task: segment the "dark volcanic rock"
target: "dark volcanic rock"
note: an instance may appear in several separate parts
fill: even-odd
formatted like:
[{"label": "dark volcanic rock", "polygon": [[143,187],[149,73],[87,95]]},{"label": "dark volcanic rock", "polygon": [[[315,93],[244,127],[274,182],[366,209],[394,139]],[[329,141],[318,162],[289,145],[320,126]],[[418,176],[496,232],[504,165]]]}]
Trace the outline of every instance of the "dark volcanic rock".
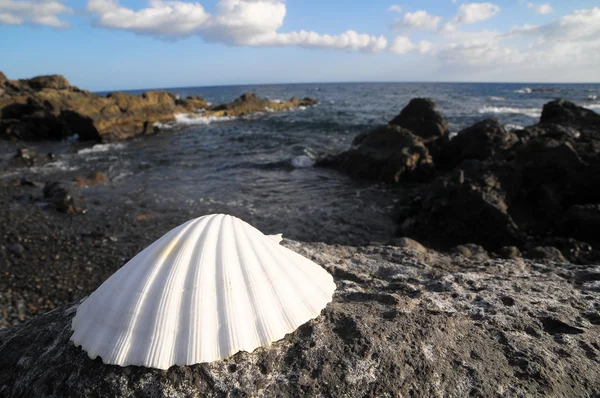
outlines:
[{"label": "dark volcanic rock", "polygon": [[213,397],[234,396],[294,397],[299,396],[556,396],[585,397],[600,394],[600,349],[597,338],[599,331],[597,308],[600,303],[600,292],[579,289],[579,278],[586,269],[560,269],[560,277],[555,266],[511,260],[481,262],[405,250],[387,246],[348,247],[289,242],[285,244],[324,265],[335,275],[338,288],[333,301],[318,317],[269,347],[250,353],[241,352],[228,359],[208,364],[172,368],[166,371],[141,368],[103,365],[99,359],[91,360],[70,342],[70,322],[78,305],[63,307],[22,325],[0,330],[0,395],[7,397],[165,396],[174,397],[201,396]]},{"label": "dark volcanic rock", "polygon": [[318,161],[317,166],[334,168],[343,172],[354,178],[383,181],[389,183],[396,183],[403,179],[423,180],[429,178],[433,172],[433,166],[431,158],[427,149],[421,140],[411,132],[398,126],[386,125],[361,134],[354,139],[353,148],[338,155],[325,158]]},{"label": "dark volcanic rock", "polygon": [[600,127],[600,115],[593,111],[576,105],[573,103],[562,99],[558,99],[544,105],[540,121],[540,123],[552,123],[579,126],[591,126]]},{"label": "dark volcanic rock", "polygon": [[488,249],[493,250],[506,246],[518,245],[521,241],[519,229],[508,212],[508,207],[505,201],[504,192],[497,188],[496,184],[484,185],[468,180],[464,182],[443,178],[439,178],[432,183],[421,202],[417,202],[403,214],[399,214],[399,234],[413,237],[420,241],[431,244],[435,247],[446,249],[468,242],[476,242]]},{"label": "dark volcanic rock", "polygon": [[448,168],[452,168],[458,165],[462,161],[466,159],[472,159],[483,160],[491,158],[503,151],[507,150],[511,147],[518,141],[518,137],[512,132],[507,132],[501,122],[496,119],[487,119],[473,125],[459,132],[453,139],[441,146],[439,154],[434,158],[436,165]]},{"label": "dark volcanic rock", "polygon": [[425,98],[414,98],[409,103],[401,112],[401,113],[392,120],[390,124],[406,128],[422,139],[426,143],[443,137],[448,134],[448,126],[446,122],[439,112],[437,112],[435,103],[431,99]]},{"label": "dark volcanic rock", "polygon": [[70,213],[85,213],[86,209],[84,200],[72,194],[71,190],[61,183],[59,182],[48,182],[43,189],[44,199],[52,206],[61,212]]}]

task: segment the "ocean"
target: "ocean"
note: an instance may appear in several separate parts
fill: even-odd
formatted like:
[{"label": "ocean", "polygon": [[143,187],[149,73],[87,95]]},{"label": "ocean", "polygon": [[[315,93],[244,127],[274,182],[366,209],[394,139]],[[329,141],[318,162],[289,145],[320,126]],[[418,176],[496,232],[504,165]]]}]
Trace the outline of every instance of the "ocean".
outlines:
[{"label": "ocean", "polygon": [[[392,119],[413,97],[428,97],[433,99],[454,133],[484,118],[497,117],[510,129],[535,124],[540,117],[543,104],[560,97],[597,111],[600,107],[600,84],[551,84],[357,83],[353,84],[305,84],[180,88],[167,90],[182,96],[199,95],[212,103],[229,102],[248,90],[271,100],[284,100],[294,97],[314,97],[320,102],[317,106],[279,113],[267,112],[242,118],[193,119],[181,114],[175,122],[163,125],[160,134],[112,144],[81,143],[70,141],[46,143],[13,143],[0,140],[0,179],[22,177],[40,181],[66,181],[98,171],[106,172],[111,182],[81,190],[89,205],[100,211],[104,208],[118,206],[133,214],[152,213],[184,219],[211,213],[227,213],[240,217],[267,233],[281,233],[295,240],[359,245],[374,242],[386,242],[393,234],[395,226],[390,215],[404,188],[354,181],[336,171],[312,167],[315,158],[347,149],[356,135]],[[5,165],[16,149],[25,146],[41,153],[52,152],[58,155],[56,161],[42,166],[16,170]]]}]

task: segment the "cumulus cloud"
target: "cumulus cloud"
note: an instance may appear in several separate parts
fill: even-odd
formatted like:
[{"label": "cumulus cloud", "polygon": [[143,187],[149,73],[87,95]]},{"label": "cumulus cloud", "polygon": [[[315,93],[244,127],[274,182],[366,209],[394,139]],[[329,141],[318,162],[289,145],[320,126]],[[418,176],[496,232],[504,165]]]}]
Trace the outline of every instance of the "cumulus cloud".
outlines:
[{"label": "cumulus cloud", "polygon": [[492,3],[465,3],[460,6],[457,14],[452,23],[455,25],[472,24],[489,19],[496,15],[500,11],[500,7]]},{"label": "cumulus cloud", "polygon": [[58,28],[64,28],[69,27],[68,23],[60,18],[62,15],[72,13],[72,9],[66,6],[60,0],[32,0],[28,1],[0,0],[0,25],[17,25],[28,24],[43,25]]},{"label": "cumulus cloud", "polygon": [[388,11],[393,12],[401,13],[402,11],[402,7],[398,5],[391,5],[388,9]]},{"label": "cumulus cloud", "polygon": [[209,41],[235,45],[258,46],[296,46],[356,50],[368,52],[379,52],[387,47],[387,40],[382,36],[377,37],[358,33],[352,30],[336,35],[320,34],[315,32],[303,31],[282,33],[277,31],[282,27],[286,13],[285,3],[281,0],[219,0],[214,14],[208,13],[201,4],[176,1],[150,0],[148,7],[136,11],[120,5],[118,0],[88,0],[87,11],[96,16],[96,25],[101,27],[126,30],[140,34],[172,38],[180,38],[192,35],[198,35]]},{"label": "cumulus cloud", "polygon": [[431,15],[425,11],[421,10],[422,11],[410,12],[406,13],[403,18],[395,20],[394,28],[395,30],[406,29],[415,29],[436,30],[438,26],[441,21],[441,17],[437,16]]},{"label": "cumulus cloud", "polygon": [[534,13],[539,14],[548,14],[553,12],[553,10],[552,6],[548,3],[537,5],[533,3],[528,3],[527,6],[528,8],[533,10]]},{"label": "cumulus cloud", "polygon": [[508,33],[493,30],[471,31],[463,31],[459,29],[440,31],[437,42],[432,43],[432,51],[443,68],[456,67],[464,71],[485,71],[485,76],[490,76],[495,72],[497,77],[507,78],[525,76],[535,79],[545,76],[554,79],[562,79],[565,74],[551,75],[557,71],[571,71],[571,79],[581,78],[582,72],[596,80],[599,76],[597,67],[600,63],[600,7],[578,10],[543,25],[527,25],[513,27]]},{"label": "cumulus cloud", "polygon": [[404,36],[397,36],[392,43],[389,49],[390,52],[398,54],[406,54],[412,52],[418,52],[423,54],[428,53],[432,51],[432,43],[423,40],[416,44],[411,41],[408,37]]}]

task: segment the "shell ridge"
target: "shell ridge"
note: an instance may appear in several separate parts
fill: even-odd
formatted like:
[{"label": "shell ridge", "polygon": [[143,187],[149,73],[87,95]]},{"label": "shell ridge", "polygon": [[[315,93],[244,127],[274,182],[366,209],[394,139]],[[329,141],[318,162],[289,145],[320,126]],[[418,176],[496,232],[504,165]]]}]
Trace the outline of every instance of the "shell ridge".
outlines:
[{"label": "shell ridge", "polygon": [[230,309],[228,305],[230,292],[230,289],[227,289],[226,283],[228,282],[225,263],[227,257],[223,242],[224,240],[224,228],[223,228],[225,217],[222,217],[216,245],[217,261],[217,271],[215,274],[215,282],[217,301],[217,311],[219,322],[217,337],[218,341],[217,356],[222,356],[228,354],[233,343],[229,328],[230,313]]},{"label": "shell ridge", "polygon": [[[177,312],[177,329],[173,343],[174,350],[172,350],[170,363],[180,365],[184,365],[188,364],[188,353],[190,352],[193,342],[190,337],[195,329],[195,319],[196,311],[194,311],[194,304],[193,300],[194,296],[193,291],[190,291],[185,298],[180,299],[179,308]],[[181,291],[185,292],[190,280],[195,281],[200,270],[195,260],[202,254],[202,245],[196,243],[191,255],[186,275],[183,281]],[[201,217],[203,223],[195,227],[200,230],[197,242],[203,242],[208,230],[205,226],[209,223],[212,216]],[[181,343],[187,336],[185,343]],[[190,316],[182,316],[183,313]]]},{"label": "shell ridge", "polygon": [[[281,282],[285,281],[288,285],[290,290],[286,290],[288,302],[291,302],[290,298],[293,297],[300,300],[309,314],[313,314],[315,312],[311,305],[308,305],[307,301],[308,295],[312,293],[312,282],[308,284],[310,288],[308,292],[305,292],[299,288],[298,280],[296,279],[296,275],[290,274],[290,267],[286,266],[287,267],[276,267],[280,274]],[[288,260],[282,262],[279,253],[280,245],[273,245],[272,241],[261,240],[260,242],[265,249],[265,253],[268,253],[276,263],[286,263]],[[299,315],[294,316],[295,312],[291,312],[288,306],[284,306],[284,311],[290,315],[285,318],[288,320],[289,329],[293,330],[294,329],[301,324],[297,319]],[[298,309],[298,304],[294,300],[292,308],[294,309]],[[300,316],[301,319],[304,316]]]},{"label": "shell ridge", "polygon": [[[189,221],[178,232],[172,241],[161,251],[160,255],[150,273],[148,277],[144,282],[141,294],[137,298],[133,307],[137,314],[134,318],[133,316],[128,323],[129,327],[123,330],[125,339],[124,348],[116,359],[116,364],[129,364],[135,362],[145,363],[148,359],[148,355],[144,355],[141,348],[147,348],[147,340],[144,347],[137,347],[137,352],[132,352],[133,345],[131,344],[131,340],[134,334],[134,331],[142,319],[141,313],[142,308],[148,303],[147,297],[149,292],[156,281],[161,269],[168,263],[168,257],[174,246],[180,242],[182,236],[189,227]],[[129,283],[137,284],[135,280]],[[139,354],[143,357],[138,358]]]},{"label": "shell ridge", "polygon": [[[254,230],[247,228],[243,228],[242,230],[246,236],[250,249],[267,284],[272,298],[275,299],[278,304],[282,302],[278,292],[274,285],[274,282],[270,276],[268,271],[261,259],[256,250],[255,241],[254,237],[249,234]],[[270,314],[265,314],[261,312],[260,319],[264,329],[268,334],[268,339],[271,340],[280,335],[279,328],[275,323],[274,325]],[[286,315],[281,311],[281,307],[279,305],[279,313],[283,318]],[[261,231],[256,230],[259,235]],[[246,227],[245,223],[243,227]]]},{"label": "shell ridge", "polygon": [[[280,267],[270,265],[272,264],[274,259],[272,254],[268,247],[264,243],[265,239],[257,239],[251,238],[257,248],[261,247],[267,250],[261,250],[262,256],[258,256],[259,261],[263,267],[278,300],[279,308],[286,325],[285,329],[290,331],[290,326],[295,323],[289,309],[295,307],[295,303],[289,300],[290,295],[289,293],[293,291],[298,293],[296,287],[282,273]],[[253,235],[261,235],[264,237],[261,232],[255,229],[258,234]],[[265,261],[264,256],[267,255],[270,261]],[[273,275],[276,279],[275,282],[269,274]],[[265,271],[267,266],[270,272]]]},{"label": "shell ridge", "polygon": [[194,357],[196,361],[208,362],[218,357],[215,353],[218,342],[215,330],[218,328],[217,303],[214,286],[216,270],[216,251],[218,235],[219,215],[215,215],[211,220],[207,228],[209,230],[206,240],[203,245],[202,263],[199,266],[201,270],[198,288],[195,292],[197,295],[197,302],[200,306],[198,325],[199,331],[196,340],[198,350]]},{"label": "shell ridge", "polygon": [[[318,264],[282,246],[278,246],[279,250],[279,253],[287,258],[292,267],[294,267],[302,276],[303,274],[305,280],[314,286],[323,297],[331,298],[333,296],[329,292],[333,282],[334,285],[333,277]],[[319,268],[314,270],[316,275],[308,274],[308,267],[304,266],[304,264],[312,265],[317,265]]]},{"label": "shell ridge", "polygon": [[[239,225],[239,228],[234,228],[236,253],[239,259],[240,270],[243,278],[246,295],[250,304],[249,306],[252,316],[252,333],[254,342],[251,344],[256,346],[255,342],[259,342],[261,346],[268,341],[268,335],[264,329],[256,310],[255,303],[261,302],[260,297],[257,291],[257,286],[256,282],[252,276],[251,268],[256,268],[243,258],[240,254],[245,249],[241,247],[243,239],[247,239],[244,232],[243,225],[239,219],[234,219],[234,222]],[[243,235],[245,236],[240,236],[240,229]]]},{"label": "shell ridge", "polygon": [[[164,360],[165,354],[170,356],[175,346],[174,343],[176,331],[172,325],[177,325],[179,314],[177,311],[172,311],[173,307],[178,307],[181,300],[181,296],[178,287],[182,288],[181,283],[181,270],[189,269],[189,261],[185,261],[188,253],[188,247],[193,243],[197,225],[202,222],[200,218],[193,220],[185,230],[178,245],[173,246],[172,250],[174,257],[165,269],[166,273],[163,283],[163,288],[154,311],[153,323],[150,330],[156,331],[150,336],[150,346],[148,352],[150,363],[161,364]],[[164,338],[156,338],[161,336],[161,333]]]}]

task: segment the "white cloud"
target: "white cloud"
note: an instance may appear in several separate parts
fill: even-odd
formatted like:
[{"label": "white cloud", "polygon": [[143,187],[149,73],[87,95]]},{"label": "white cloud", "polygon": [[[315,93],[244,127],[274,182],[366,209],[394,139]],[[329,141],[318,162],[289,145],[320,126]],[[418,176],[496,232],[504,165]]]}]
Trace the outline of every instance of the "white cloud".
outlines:
[{"label": "white cloud", "polygon": [[513,27],[508,33],[492,30],[469,32],[458,29],[440,31],[436,42],[432,44],[432,54],[436,56],[441,69],[460,71],[461,74],[474,76],[478,73],[488,79],[513,80],[522,80],[524,75],[529,79],[536,80],[543,79],[556,81],[566,79],[577,80],[586,79],[597,80],[600,76],[597,66],[600,65],[600,6],[591,9],[577,10],[545,25],[528,25]]},{"label": "white cloud", "polygon": [[402,7],[398,5],[391,5],[388,9],[388,11],[393,12],[401,13],[402,11]]},{"label": "white cloud", "polygon": [[208,13],[200,3],[189,3],[175,0],[171,1],[151,0],[148,7],[137,11],[120,6],[118,0],[88,0],[87,10],[97,18],[96,25],[101,27],[126,30],[141,34],[172,38],[178,38],[194,35],[198,35],[209,41],[224,43],[234,45],[259,46],[296,46],[356,50],[368,52],[379,52],[387,47],[387,40],[382,36],[377,37],[358,33],[352,30],[336,35],[330,35],[304,31],[281,33],[277,31],[282,27],[286,13],[286,7],[283,0],[219,0],[214,14]]},{"label": "white cloud", "polygon": [[455,25],[472,24],[489,19],[496,15],[500,11],[500,7],[491,3],[465,3],[460,6],[457,15],[453,21],[454,26]]},{"label": "white cloud", "polygon": [[72,9],[64,5],[61,0],[32,0],[28,1],[0,0],[0,25],[12,25],[33,24],[50,26],[56,28],[64,28],[69,27],[68,23],[60,19],[60,15],[72,13]]},{"label": "white cloud", "polygon": [[397,30],[404,28],[409,29],[415,29],[436,30],[438,26],[441,21],[441,17],[428,14],[426,11],[420,10],[422,11],[411,12],[407,12],[402,19],[396,19],[395,21],[394,28]]},{"label": "white cloud", "polygon": [[408,37],[404,36],[397,36],[392,43],[389,49],[390,52],[398,54],[404,54],[412,52],[418,52],[423,54],[431,52],[433,48],[432,43],[425,41],[421,41],[416,44],[411,41]]},{"label": "white cloud", "polygon": [[532,9],[534,13],[539,14],[548,14],[553,12],[553,10],[552,6],[548,3],[537,5],[533,3],[528,3],[527,6],[528,8]]}]

